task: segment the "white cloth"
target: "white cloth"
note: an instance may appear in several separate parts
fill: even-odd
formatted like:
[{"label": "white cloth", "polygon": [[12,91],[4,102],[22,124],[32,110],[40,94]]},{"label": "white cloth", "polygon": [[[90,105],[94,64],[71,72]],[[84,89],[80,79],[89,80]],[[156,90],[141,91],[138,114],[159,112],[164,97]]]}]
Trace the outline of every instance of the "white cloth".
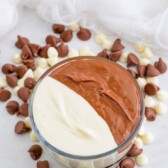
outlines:
[{"label": "white cloth", "polygon": [[6,33],[13,28],[17,24],[19,17],[19,12],[26,6],[35,10],[39,16],[49,22],[54,23],[61,23],[67,25],[71,24],[78,21],[81,25],[89,28],[97,32],[103,31],[110,35],[116,34],[116,35],[129,41],[136,42],[140,41],[145,43],[155,48],[168,52],[168,0],[115,0],[0,0],[0,37]]}]

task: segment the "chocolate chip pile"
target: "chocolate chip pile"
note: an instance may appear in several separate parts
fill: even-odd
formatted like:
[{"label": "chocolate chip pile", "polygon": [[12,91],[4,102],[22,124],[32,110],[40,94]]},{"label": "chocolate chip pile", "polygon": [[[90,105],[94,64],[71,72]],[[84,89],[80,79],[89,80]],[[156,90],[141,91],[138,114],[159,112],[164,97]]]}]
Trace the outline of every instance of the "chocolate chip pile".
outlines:
[{"label": "chocolate chip pile", "polygon": [[[89,40],[93,34],[86,28],[81,27],[76,23],[67,27],[59,24],[53,24],[52,29],[55,34],[48,35],[45,40],[47,45],[43,46],[37,44],[31,43],[29,39],[25,37],[19,36],[15,44],[17,48],[21,49],[21,53],[16,55],[12,58],[13,64],[9,63],[2,66],[2,71],[5,76],[0,78],[0,101],[3,102],[7,101],[6,108],[7,112],[11,115],[23,116],[25,117],[24,121],[18,121],[15,126],[14,131],[18,135],[30,132],[30,137],[33,142],[38,142],[38,140],[31,128],[29,117],[28,105],[30,95],[36,83],[43,73],[51,66],[52,66],[58,62],[58,57],[92,56],[94,53],[90,51],[89,47],[82,47],[79,51],[68,47],[67,42],[70,42],[75,34],[80,40],[85,41]],[[158,61],[151,63],[150,60],[153,56],[153,52],[150,48],[140,43],[135,44],[135,49],[141,57],[140,59],[136,54],[127,52],[120,39],[116,39],[114,43],[103,33],[96,34],[96,43],[102,46],[103,50],[96,55],[115,62],[126,63],[128,71],[137,81],[144,93],[145,111],[145,118],[149,121],[154,121],[158,114],[163,114],[167,111],[165,104],[161,102],[168,98],[168,95],[166,91],[160,89],[157,83],[157,76],[166,72],[167,66],[165,62],[160,57]],[[153,137],[151,133],[146,132],[143,126],[142,126],[135,141],[133,146],[127,154],[127,157],[120,161],[118,168],[133,168],[135,165],[135,160],[138,165],[142,166],[147,164],[147,158],[142,149],[143,144],[148,144],[153,141]],[[41,156],[43,152],[42,147],[36,143],[27,150],[33,160],[38,160]],[[37,161],[37,168],[49,168],[49,162],[45,160],[43,161]],[[15,100],[8,101],[11,97],[13,93],[21,100],[21,104]],[[155,98],[159,100],[157,104]]]}]

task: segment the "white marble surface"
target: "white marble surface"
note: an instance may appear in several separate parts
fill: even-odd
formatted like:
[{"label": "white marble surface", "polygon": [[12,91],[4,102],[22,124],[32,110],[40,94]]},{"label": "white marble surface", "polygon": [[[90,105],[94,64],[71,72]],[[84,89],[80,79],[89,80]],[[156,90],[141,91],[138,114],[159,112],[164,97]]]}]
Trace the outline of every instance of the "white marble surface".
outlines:
[{"label": "white marble surface", "polygon": [[[33,144],[29,139],[28,134],[19,136],[14,133],[14,129],[15,123],[19,120],[24,118],[14,116],[10,116],[5,109],[5,103],[0,103],[0,130],[1,134],[0,139],[0,150],[1,148],[0,157],[0,168],[31,168],[36,167],[36,162],[31,159],[27,151],[29,147]],[[22,15],[20,21],[15,29],[10,32],[0,39],[0,67],[5,63],[10,62],[12,56],[16,53],[21,52],[15,48],[14,44],[16,40],[16,36],[19,34],[28,37],[32,42],[41,44],[41,45],[45,44],[45,38],[47,34],[52,34],[51,24],[39,19],[33,11],[29,11],[25,10]],[[155,122],[146,124],[146,129],[154,134],[155,138],[154,142],[150,145],[144,147],[144,153],[148,155],[149,160],[149,164],[143,168],[167,168],[168,166],[168,114],[162,116],[158,116]],[[88,44],[88,42],[81,42],[75,38],[70,45],[72,48],[78,49],[82,46],[88,45],[91,49],[93,51],[96,53],[101,50],[91,39]],[[50,163],[50,168],[63,168],[60,164],[56,163],[49,154],[45,151],[39,160],[48,159]],[[168,73],[159,77],[159,86],[164,89],[168,90]],[[129,51],[131,51],[131,45],[125,43],[128,47]],[[164,59],[168,62],[168,54]],[[156,55],[154,59],[158,58]]]}]

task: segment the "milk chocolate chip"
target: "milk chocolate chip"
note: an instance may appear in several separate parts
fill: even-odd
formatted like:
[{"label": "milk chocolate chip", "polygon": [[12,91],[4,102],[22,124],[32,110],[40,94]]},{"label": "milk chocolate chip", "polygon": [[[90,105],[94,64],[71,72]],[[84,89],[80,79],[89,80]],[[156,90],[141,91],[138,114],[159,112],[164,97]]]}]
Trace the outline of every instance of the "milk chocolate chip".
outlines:
[{"label": "milk chocolate chip", "polygon": [[130,74],[135,78],[137,78],[137,76],[136,72],[131,69],[127,69]]},{"label": "milk chocolate chip", "polygon": [[27,117],[29,115],[28,110],[28,103],[24,103],[20,105],[18,114],[16,115],[21,115]]},{"label": "milk chocolate chip", "polygon": [[10,87],[15,88],[13,87],[17,86],[17,83],[18,79],[16,75],[7,74],[6,77],[7,82]]},{"label": "milk chocolate chip", "polygon": [[35,60],[33,59],[26,59],[28,60],[23,60],[22,63],[27,66],[28,70],[29,69],[35,70],[36,69]]},{"label": "milk chocolate chip", "polygon": [[150,64],[148,64],[147,67],[146,72],[146,76],[149,77],[154,77],[159,75],[160,74],[159,70],[152,65]]},{"label": "milk chocolate chip", "polygon": [[52,28],[55,34],[56,33],[60,34],[65,30],[65,26],[60,24],[53,24]]},{"label": "milk chocolate chip", "polygon": [[71,41],[71,40],[73,36],[72,30],[70,29],[67,30],[61,33],[60,37],[64,42],[68,42]]},{"label": "milk chocolate chip", "polygon": [[145,111],[145,115],[148,121],[154,121],[156,118],[156,111],[152,108],[147,108],[146,106]]},{"label": "milk chocolate chip", "polygon": [[2,72],[5,74],[10,74],[14,72],[15,72],[16,66],[12,64],[4,64],[2,67]]},{"label": "milk chocolate chip", "polygon": [[48,35],[46,38],[46,43],[52,45],[50,46],[55,47],[56,45],[60,40],[60,39],[53,35]]},{"label": "milk chocolate chip", "polygon": [[17,93],[19,98],[25,102],[27,102],[29,97],[30,97],[31,91],[27,88],[25,87],[23,87],[19,89]]},{"label": "milk chocolate chip", "polygon": [[36,80],[33,78],[29,77],[25,79],[24,83],[25,87],[30,88],[28,89],[33,89],[36,83]]},{"label": "milk chocolate chip", "polygon": [[156,93],[159,89],[159,87],[152,83],[147,83],[144,88],[144,92],[148,95],[152,96],[156,94]]},{"label": "milk chocolate chip", "polygon": [[4,89],[0,89],[0,101],[4,102],[8,100],[9,98],[10,100],[11,94],[12,93],[8,90]]},{"label": "milk chocolate chip", "polygon": [[91,37],[91,33],[88,29],[80,27],[80,29],[78,33],[77,32],[77,37],[81,40],[85,41],[90,39]]},{"label": "milk chocolate chip", "polygon": [[69,49],[67,45],[65,45],[61,40],[60,46],[59,44],[56,48],[58,52],[58,56],[60,57],[64,57],[68,55]]},{"label": "milk chocolate chip", "polygon": [[134,143],[133,145],[127,154],[128,155],[126,156],[133,157],[137,156],[143,152],[143,149],[139,149]]},{"label": "milk chocolate chip", "polygon": [[47,160],[43,160],[45,161],[38,161],[37,164],[37,168],[49,168],[49,164]]},{"label": "milk chocolate chip", "polygon": [[39,52],[41,48],[41,46],[37,44],[32,44],[32,43],[28,45],[31,51],[33,56],[36,57],[39,55]]},{"label": "milk chocolate chip", "polygon": [[32,53],[28,45],[24,45],[22,49],[21,56],[22,60],[32,59],[33,55],[32,57]]},{"label": "milk chocolate chip", "polygon": [[42,154],[42,150],[41,146],[40,146],[36,144],[34,145],[32,145],[28,151],[29,152],[32,159],[35,160],[39,159],[40,158]]},{"label": "milk chocolate chip", "polygon": [[167,64],[161,59],[163,58],[159,58],[159,61],[157,62],[155,62],[154,66],[158,69],[160,73],[165,73],[167,70]]},{"label": "milk chocolate chip", "polygon": [[107,58],[108,58],[108,56],[107,49],[103,49],[102,51],[97,54],[98,57]]},{"label": "milk chocolate chip", "polygon": [[23,65],[16,67],[16,70],[15,70],[19,78],[22,78],[28,69],[27,66]]},{"label": "milk chocolate chip", "polygon": [[51,47],[50,43],[49,45],[48,43],[47,45],[41,48],[40,53],[39,52],[40,57],[44,58],[48,58],[48,56],[47,52],[49,47]]},{"label": "milk chocolate chip", "polygon": [[138,65],[137,68],[138,76],[141,77],[145,77],[146,75],[146,65]]},{"label": "milk chocolate chip", "polygon": [[26,127],[25,123],[22,121],[20,121],[16,123],[15,128],[15,133],[18,134],[22,134],[30,131],[30,128]]},{"label": "milk chocolate chip", "polygon": [[14,114],[17,112],[18,112],[19,106],[18,102],[16,101],[9,101],[6,106],[6,108],[9,114],[13,115]]},{"label": "milk chocolate chip", "polygon": [[115,52],[111,52],[113,53],[109,54],[109,59],[116,62],[120,59],[122,52],[121,51],[117,51]]},{"label": "milk chocolate chip", "polygon": [[134,66],[134,65],[138,65],[139,64],[139,60],[137,56],[135,54],[131,53],[128,54],[127,63],[127,67]]},{"label": "milk chocolate chip", "polygon": [[133,159],[129,158],[127,158],[123,159],[120,163],[120,168],[134,168],[135,164],[135,161]]},{"label": "milk chocolate chip", "polygon": [[116,39],[114,42],[114,43],[111,49],[111,52],[114,52],[119,51],[125,48],[122,44],[121,41],[121,39]]},{"label": "milk chocolate chip", "polygon": [[22,49],[24,45],[28,44],[29,42],[29,40],[25,37],[18,35],[18,37],[17,35],[18,39],[16,43],[15,44],[16,47],[20,49]]}]

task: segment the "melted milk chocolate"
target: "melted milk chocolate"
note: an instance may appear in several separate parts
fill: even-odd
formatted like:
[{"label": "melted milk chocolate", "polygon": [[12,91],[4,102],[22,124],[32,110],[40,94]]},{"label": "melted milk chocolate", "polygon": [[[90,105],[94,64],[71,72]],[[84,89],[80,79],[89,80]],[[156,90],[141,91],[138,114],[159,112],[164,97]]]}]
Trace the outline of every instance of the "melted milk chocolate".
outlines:
[{"label": "melted milk chocolate", "polygon": [[111,62],[104,59],[91,57],[91,59],[79,59],[70,61],[65,64],[63,64],[54,70],[50,75],[50,76],[66,85],[87,100],[97,112],[107,123],[118,145],[128,138],[134,129],[140,117],[141,105],[141,98],[140,92],[137,86],[134,82],[131,76],[119,66]]}]

